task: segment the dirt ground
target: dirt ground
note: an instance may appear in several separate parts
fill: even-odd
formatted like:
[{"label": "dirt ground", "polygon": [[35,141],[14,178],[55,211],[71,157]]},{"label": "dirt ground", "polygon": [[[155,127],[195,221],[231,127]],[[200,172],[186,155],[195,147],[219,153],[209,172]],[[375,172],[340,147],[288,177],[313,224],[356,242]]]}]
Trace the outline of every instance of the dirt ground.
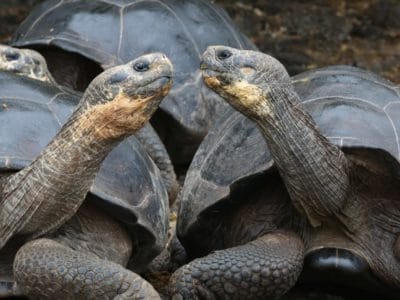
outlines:
[{"label": "dirt ground", "polygon": [[258,0],[253,1],[247,0],[236,1],[220,0],[215,2],[223,5],[243,32],[248,35],[261,50],[273,55],[284,63],[293,75],[310,68],[335,64],[347,64],[367,68],[400,84],[400,0],[394,0],[295,0],[282,0],[278,1]]},{"label": "dirt ground", "polygon": [[[400,84],[400,0],[282,0],[278,1],[270,0],[216,0],[214,2],[224,7],[228,12],[241,30],[263,51],[273,55],[283,62],[292,75],[311,68],[335,64],[348,64],[369,69]],[[0,42],[7,42],[11,34],[35,4],[43,0],[0,0]]]}]

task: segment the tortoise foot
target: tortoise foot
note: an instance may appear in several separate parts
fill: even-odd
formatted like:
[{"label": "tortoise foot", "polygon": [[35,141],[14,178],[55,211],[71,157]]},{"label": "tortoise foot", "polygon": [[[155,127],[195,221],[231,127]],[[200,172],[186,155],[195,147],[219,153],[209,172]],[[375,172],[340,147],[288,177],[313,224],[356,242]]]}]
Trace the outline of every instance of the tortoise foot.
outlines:
[{"label": "tortoise foot", "polygon": [[288,233],[275,233],[265,235],[249,243],[244,245],[215,252],[205,257],[195,260],[179,269],[172,275],[169,285],[169,289],[173,300],[184,299],[267,299],[279,297],[288,291],[295,283],[302,269],[303,257],[303,243],[296,235]]},{"label": "tortoise foot", "polygon": [[100,259],[95,256],[75,251],[52,240],[46,239],[40,239],[28,243],[19,250],[14,261],[14,269],[15,279],[19,288],[23,293],[31,298],[50,299],[160,299],[158,294],[151,285],[138,275],[124,268],[120,265],[104,260]]}]

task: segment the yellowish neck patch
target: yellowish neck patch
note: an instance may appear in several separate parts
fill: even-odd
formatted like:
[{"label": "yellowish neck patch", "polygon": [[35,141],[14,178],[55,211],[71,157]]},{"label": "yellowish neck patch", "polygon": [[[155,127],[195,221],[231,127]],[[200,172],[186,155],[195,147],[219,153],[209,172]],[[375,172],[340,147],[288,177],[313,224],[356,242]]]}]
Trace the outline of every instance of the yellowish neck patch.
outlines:
[{"label": "yellowish neck patch", "polygon": [[121,93],[115,97],[114,100],[103,104],[96,105],[90,108],[80,117],[80,121],[78,123],[78,128],[82,130],[93,130],[94,138],[101,140],[117,138],[121,136],[132,134],[139,129],[150,119],[152,112],[146,109],[156,95],[150,97],[138,99],[132,99],[123,93]]},{"label": "yellowish neck patch", "polygon": [[259,115],[271,115],[271,110],[268,104],[265,100],[265,94],[261,88],[257,86],[246,81],[237,81],[233,83],[228,85],[224,85],[215,77],[208,77],[204,79],[208,86],[214,89],[216,88],[221,89],[229,96],[229,102],[241,111],[245,111],[250,112],[253,116],[254,114]]}]

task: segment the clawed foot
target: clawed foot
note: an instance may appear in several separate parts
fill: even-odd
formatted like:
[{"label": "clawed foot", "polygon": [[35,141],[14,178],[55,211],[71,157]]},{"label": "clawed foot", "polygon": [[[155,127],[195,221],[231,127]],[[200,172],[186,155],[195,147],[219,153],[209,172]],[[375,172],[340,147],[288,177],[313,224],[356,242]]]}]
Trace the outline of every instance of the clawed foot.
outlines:
[{"label": "clawed foot", "polygon": [[303,243],[298,237],[290,233],[275,233],[266,235],[245,245],[215,252],[205,257],[197,259],[177,270],[171,277],[169,288],[172,299],[274,299],[283,295],[294,285],[302,269],[303,257]]},{"label": "clawed foot", "polygon": [[120,265],[104,260],[100,259],[95,256],[75,251],[52,240],[46,239],[40,239],[28,243],[19,250],[15,258],[14,265],[14,269],[15,279],[21,292],[30,297],[44,299],[155,299],[160,299],[159,295],[150,284],[138,275],[124,268]]}]

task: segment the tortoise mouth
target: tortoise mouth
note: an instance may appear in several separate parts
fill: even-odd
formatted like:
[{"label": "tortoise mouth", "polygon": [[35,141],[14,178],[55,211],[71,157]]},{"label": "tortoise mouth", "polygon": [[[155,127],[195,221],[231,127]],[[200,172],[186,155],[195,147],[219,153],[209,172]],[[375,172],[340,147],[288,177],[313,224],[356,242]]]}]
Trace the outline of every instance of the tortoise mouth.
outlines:
[{"label": "tortoise mouth", "polygon": [[160,77],[153,80],[146,85],[147,86],[150,88],[156,88],[154,89],[162,88],[162,87],[171,83],[171,76],[166,75],[161,77]]},{"label": "tortoise mouth", "polygon": [[229,85],[237,81],[237,78],[227,70],[221,69],[217,66],[211,65],[205,62],[202,62],[200,68],[202,73],[203,79],[207,86],[211,88],[217,88],[223,86]]},{"label": "tortoise mouth", "polygon": [[202,69],[203,78],[205,79],[210,78],[217,78],[221,76],[221,73],[212,69]]},{"label": "tortoise mouth", "polygon": [[135,92],[136,95],[143,97],[147,97],[152,96],[156,94],[161,94],[163,97],[167,94],[170,89],[172,85],[172,77],[167,75],[166,76],[158,77],[152,80],[147,82],[143,85],[137,88]]},{"label": "tortoise mouth", "polygon": [[203,77],[216,77],[220,75],[221,75],[221,71],[216,69],[213,65],[209,63],[205,60],[203,60],[200,65],[200,69],[203,75]]}]

